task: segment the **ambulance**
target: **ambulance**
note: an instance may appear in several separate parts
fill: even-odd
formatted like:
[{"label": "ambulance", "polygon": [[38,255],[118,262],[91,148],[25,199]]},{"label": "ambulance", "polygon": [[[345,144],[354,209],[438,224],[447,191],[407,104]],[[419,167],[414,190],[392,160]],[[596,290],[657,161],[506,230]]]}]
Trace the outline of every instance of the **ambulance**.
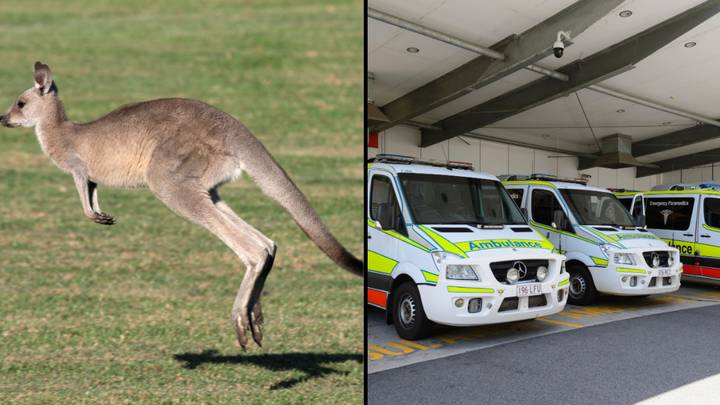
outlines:
[{"label": "ambulance", "polygon": [[619,199],[630,202],[635,207],[640,205],[645,213],[648,230],[680,251],[680,259],[683,264],[683,279],[720,283],[720,192],[714,184],[709,188],[703,184],[698,186],[684,187],[680,189],[637,192],[628,191],[616,193]]},{"label": "ambulance", "polygon": [[393,323],[399,336],[406,339],[418,339],[428,335],[433,323],[456,326],[469,326],[526,320],[558,313],[563,310],[567,300],[568,276],[564,269],[564,256],[554,253],[554,248],[548,240],[531,228],[498,179],[490,174],[473,171],[471,165],[456,163],[439,164],[418,161],[410,157],[380,154],[368,165],[367,212],[367,302],[384,310],[388,323]]},{"label": "ambulance", "polygon": [[573,180],[542,175],[510,176],[503,183],[513,199],[528,217],[530,225],[545,236],[567,258],[566,267],[570,276],[569,291],[569,304],[587,305],[593,302],[599,293],[626,296],[642,296],[676,291],[680,285],[681,264],[678,250],[668,245],[652,233],[637,225],[626,209],[612,193],[606,189],[588,186],[585,179]]}]

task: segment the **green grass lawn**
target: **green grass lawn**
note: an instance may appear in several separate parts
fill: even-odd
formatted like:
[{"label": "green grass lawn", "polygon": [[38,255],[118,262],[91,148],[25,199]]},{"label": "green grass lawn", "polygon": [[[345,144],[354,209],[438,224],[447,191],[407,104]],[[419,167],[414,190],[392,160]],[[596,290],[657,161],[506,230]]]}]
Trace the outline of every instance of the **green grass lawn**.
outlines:
[{"label": "green grass lawn", "polygon": [[[279,243],[278,256],[262,297],[266,324],[263,349],[253,346],[244,354],[238,346],[228,317],[244,269],[233,253],[209,233],[176,216],[145,190],[99,189],[103,210],[115,216],[119,223],[107,228],[85,219],[71,178],[54,167],[40,150],[33,132],[27,129],[0,129],[0,402],[67,403],[171,402],[215,403],[292,402],[361,403],[363,390],[363,282],[339,269],[313,245],[279,206],[264,196],[247,178],[222,188],[224,199],[246,220]],[[38,0],[32,2],[0,1],[0,110],[32,84],[31,65],[38,59],[50,65],[70,119],[89,121],[123,104],[153,98],[179,96],[205,100],[243,121],[276,157],[302,189],[335,235],[359,257],[362,253],[362,128],[363,38],[361,1],[183,1]]]}]

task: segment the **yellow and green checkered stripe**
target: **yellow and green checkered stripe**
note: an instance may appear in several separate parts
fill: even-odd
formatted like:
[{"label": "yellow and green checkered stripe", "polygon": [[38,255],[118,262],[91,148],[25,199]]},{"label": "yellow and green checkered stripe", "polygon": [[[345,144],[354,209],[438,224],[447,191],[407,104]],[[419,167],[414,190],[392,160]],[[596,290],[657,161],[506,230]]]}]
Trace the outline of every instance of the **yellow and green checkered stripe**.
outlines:
[{"label": "yellow and green checkered stripe", "polygon": [[376,252],[368,250],[368,270],[373,272],[385,274],[390,274],[398,263],[397,261],[382,255]]},{"label": "yellow and green checkered stripe", "polygon": [[375,222],[371,219],[367,219],[367,223],[370,227],[380,231],[390,236],[400,240],[428,253],[431,250],[424,246],[394,231],[390,230],[383,230],[376,227]]},{"label": "yellow and green checkered stripe", "polygon": [[607,266],[608,264],[608,260],[606,259],[599,258],[595,257],[591,257],[592,261],[597,265],[602,266]]},{"label": "yellow and green checkered stripe", "polygon": [[439,278],[440,277],[436,274],[428,272],[424,270],[422,270],[422,273],[425,280],[426,281],[430,283],[437,283]]},{"label": "yellow and green checkered stripe", "polygon": [[536,180],[510,180],[501,182],[505,185],[541,185],[550,187],[554,189],[558,188],[553,184],[549,182]]},{"label": "yellow and green checkered stripe", "polygon": [[455,244],[446,239],[442,236],[428,228],[422,225],[417,226],[423,231],[445,251],[451,253],[455,254],[461,257],[466,258],[468,257],[465,252],[461,249]]},{"label": "yellow and green checkered stripe", "polygon": [[559,230],[534,221],[530,221],[530,225],[536,227],[559,233],[593,244],[598,245],[599,242],[571,233]]},{"label": "yellow and green checkered stripe", "polygon": [[558,284],[559,287],[566,285],[569,283],[569,279],[565,279],[565,280],[560,281]]},{"label": "yellow and green checkered stripe", "polygon": [[684,247],[688,248],[688,246],[693,253],[680,253],[684,256],[689,256],[695,254],[698,256],[716,258],[720,258],[720,246],[689,242],[669,239],[661,239],[671,246],[678,248]]},{"label": "yellow and green checkered stripe", "polygon": [[489,288],[482,288],[468,287],[452,286],[448,286],[447,291],[451,293],[493,293],[495,289]]},{"label": "yellow and green checkered stripe", "polygon": [[628,273],[632,273],[647,274],[647,271],[641,269],[625,268],[616,268],[616,271],[621,272]]}]

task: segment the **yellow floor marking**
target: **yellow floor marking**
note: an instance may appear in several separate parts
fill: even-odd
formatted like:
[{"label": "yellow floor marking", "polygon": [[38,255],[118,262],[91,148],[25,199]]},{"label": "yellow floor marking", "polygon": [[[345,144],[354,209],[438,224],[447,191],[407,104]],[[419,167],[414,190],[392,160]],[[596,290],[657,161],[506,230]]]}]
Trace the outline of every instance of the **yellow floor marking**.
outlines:
[{"label": "yellow floor marking", "polygon": [[411,353],[415,351],[415,350],[409,347],[402,345],[398,343],[392,342],[386,342],[386,345],[402,350],[405,353]]},{"label": "yellow floor marking", "polygon": [[384,355],[377,352],[372,351],[368,351],[368,355],[369,361],[375,361],[380,359],[384,357]]},{"label": "yellow floor marking", "polygon": [[436,343],[432,343],[428,346],[419,343],[406,340],[400,340],[403,344],[421,350],[427,350],[442,347],[443,345]]},{"label": "yellow floor marking", "polygon": [[468,340],[472,340],[472,337],[467,336],[463,334],[456,332],[454,333],[450,333],[450,334],[438,337],[437,339],[442,341],[448,344],[453,344],[458,342],[459,341],[463,340],[467,341]]},{"label": "yellow floor marking", "polygon": [[624,312],[623,309],[604,306],[600,306],[596,307],[590,307],[576,308],[563,311],[559,315],[570,318],[575,319],[580,319],[586,317],[608,315],[613,313]]},{"label": "yellow floor marking", "polygon": [[368,348],[372,350],[380,353],[384,355],[388,355],[395,356],[403,355],[405,353],[392,351],[381,347],[377,345],[369,345]]},{"label": "yellow floor marking", "polygon": [[536,318],[536,320],[549,323],[556,324],[569,327],[576,328],[581,328],[584,326],[580,324],[566,322],[552,319],[542,318]]},{"label": "yellow floor marking", "polygon": [[671,296],[679,299],[690,300],[702,300],[703,298],[699,296],[685,295],[676,294],[672,294]]}]

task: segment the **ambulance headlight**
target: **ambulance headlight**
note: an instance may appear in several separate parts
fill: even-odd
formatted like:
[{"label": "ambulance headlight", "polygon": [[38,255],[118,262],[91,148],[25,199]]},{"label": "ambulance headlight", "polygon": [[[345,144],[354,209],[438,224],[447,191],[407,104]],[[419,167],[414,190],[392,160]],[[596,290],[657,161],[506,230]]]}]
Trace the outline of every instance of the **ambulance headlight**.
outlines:
[{"label": "ambulance headlight", "polygon": [[674,266],[675,262],[674,255],[671,251],[668,257],[667,264],[668,262],[668,267],[670,267]]},{"label": "ambulance headlight", "polygon": [[543,266],[539,266],[536,271],[536,274],[537,280],[542,282],[547,276],[548,272],[548,271],[547,267]]},{"label": "ambulance headlight", "polygon": [[631,254],[625,253],[615,253],[613,256],[613,260],[615,264],[635,265],[635,262]]},{"label": "ambulance headlight", "polygon": [[446,261],[447,255],[447,253],[445,252],[433,252],[432,255],[433,258],[438,265],[442,264],[445,259]]},{"label": "ambulance headlight", "polygon": [[610,256],[611,245],[606,243],[601,243],[599,246],[602,252],[608,257]]},{"label": "ambulance headlight", "polygon": [[447,265],[446,270],[446,279],[463,280],[478,280],[477,275],[472,266],[468,265]]},{"label": "ambulance headlight", "polygon": [[517,283],[520,277],[519,270],[514,267],[512,267],[507,271],[506,275],[506,279],[510,284],[514,284]]}]

